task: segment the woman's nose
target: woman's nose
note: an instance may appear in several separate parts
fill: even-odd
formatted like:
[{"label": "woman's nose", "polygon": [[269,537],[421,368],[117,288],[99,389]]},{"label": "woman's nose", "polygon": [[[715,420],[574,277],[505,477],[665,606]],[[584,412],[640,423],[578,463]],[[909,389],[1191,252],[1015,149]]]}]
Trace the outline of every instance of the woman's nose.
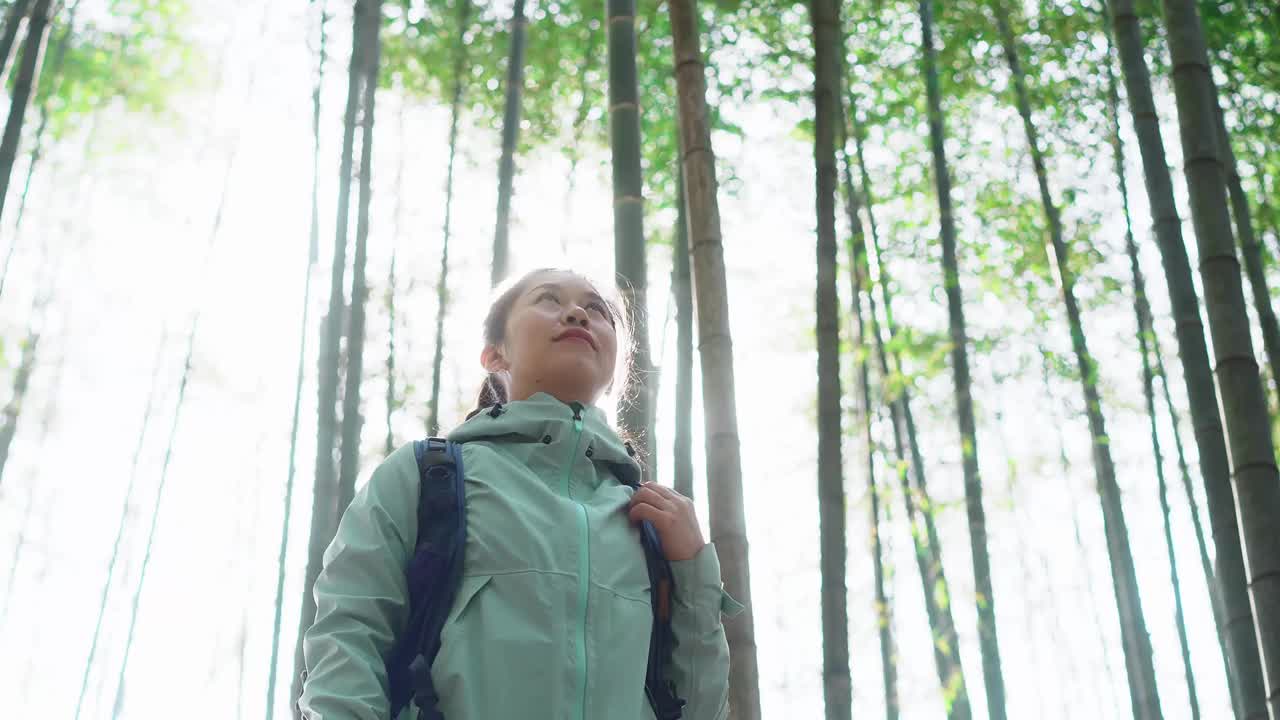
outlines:
[{"label": "woman's nose", "polygon": [[567,319],[570,324],[575,323],[585,326],[587,323],[587,313],[583,309],[576,305],[572,305],[567,311]]}]

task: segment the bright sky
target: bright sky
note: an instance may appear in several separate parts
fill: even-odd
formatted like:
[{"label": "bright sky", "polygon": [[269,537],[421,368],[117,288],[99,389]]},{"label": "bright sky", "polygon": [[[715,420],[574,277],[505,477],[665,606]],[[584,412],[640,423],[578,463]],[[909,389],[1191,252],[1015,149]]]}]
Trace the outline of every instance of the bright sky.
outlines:
[{"label": "bright sky", "polygon": [[[31,392],[0,492],[0,716],[71,717],[158,356],[157,395],[141,449],[126,530],[82,717],[109,717],[194,311],[200,312],[190,380],[179,420],[127,675],[122,717],[260,717],[264,709],[307,244],[311,169],[309,16],[302,4],[273,4],[196,2],[194,31],[221,72],[173,102],[179,119],[166,123],[111,108],[90,129],[55,149],[39,172],[0,313],[6,364],[15,366],[45,242],[59,279]],[[716,152],[737,170],[736,194],[721,194],[764,716],[814,719],[822,714],[814,411],[812,153],[790,133],[807,106],[734,107],[748,138],[715,137]],[[1116,619],[1078,389],[1062,383],[1046,398],[1036,365],[999,384],[1027,347],[1004,345],[974,366],[1001,643],[1011,717],[1129,717]],[[387,315],[383,303],[392,248],[397,254],[397,368],[413,394],[392,422],[397,445],[420,436],[430,384],[448,108],[422,104],[402,106],[392,91],[378,99],[366,370],[363,481],[383,454]],[[1189,718],[1132,331],[1132,312],[1117,304],[1086,316],[1102,372],[1111,432],[1167,719]],[[446,425],[460,420],[482,376],[478,360],[492,240],[498,136],[472,130],[465,135],[457,183],[444,385]],[[549,152],[519,159],[511,244],[519,267],[555,260],[565,236],[571,265],[608,276],[613,265],[607,151],[584,161],[569,216],[562,215],[567,162]],[[349,19],[333,21],[321,165],[321,258],[314,277],[275,711],[286,712],[313,474],[316,328],[327,299]],[[975,718],[985,714],[956,431],[951,421],[950,373],[922,381],[918,408]],[[868,538],[866,479],[856,440],[846,443],[849,533],[848,585],[855,713],[861,718],[884,713]],[[940,718],[942,711],[900,493],[893,492],[889,544],[903,717]],[[1206,718],[1229,715],[1224,677],[1184,499],[1170,461],[1171,500],[1198,691]],[[895,237],[899,321],[938,332],[945,321],[933,250],[912,256]],[[1099,236],[1110,275],[1125,277],[1109,155],[1095,166],[1061,169],[1093,180],[1098,193],[1080,204],[1103,215]],[[656,246],[648,257],[654,356],[674,369],[674,309],[668,304],[669,250]],[[975,333],[999,329],[1016,304],[982,296],[970,282],[967,308]],[[658,432],[662,473],[669,473],[674,379],[662,381]],[[888,172],[900,154],[925,151],[871,138],[872,172]],[[1143,252],[1158,314],[1168,305],[1149,242]],[[970,142],[1019,137],[1005,113],[987,127]],[[1130,163],[1137,231],[1147,235],[1140,169]],[[665,237],[673,217],[651,212],[645,229]],[[223,182],[228,188],[220,230],[209,242]],[[956,199],[971,198],[977,183],[959,172]],[[903,212],[925,212],[931,196],[896,205]],[[1065,349],[1065,327],[1052,327],[1049,345]],[[1058,461],[1060,435],[1073,465],[1065,474]],[[1166,115],[1166,147],[1176,152],[1175,127]],[[399,160],[405,164],[399,204],[393,185]],[[5,212],[4,247],[14,238],[12,212]],[[1079,522],[1086,556],[1077,553],[1073,521]]]}]

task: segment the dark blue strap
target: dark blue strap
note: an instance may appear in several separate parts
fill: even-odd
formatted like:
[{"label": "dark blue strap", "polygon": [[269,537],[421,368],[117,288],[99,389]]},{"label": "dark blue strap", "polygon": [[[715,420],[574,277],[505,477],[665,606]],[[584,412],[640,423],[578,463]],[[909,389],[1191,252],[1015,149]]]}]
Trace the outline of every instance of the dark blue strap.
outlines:
[{"label": "dark blue strap", "polygon": [[[659,535],[650,522],[640,522],[640,537],[650,581],[653,618],[645,682],[646,696],[658,720],[680,720],[686,700],[680,698],[673,683],[667,679],[667,669],[671,662],[675,641],[671,623],[671,615],[677,590],[670,564],[663,551]],[[631,463],[610,463],[615,476],[623,484],[636,490],[640,488],[638,469]],[[628,452],[634,454],[629,445]]]},{"label": "dark blue strap", "polygon": [[422,720],[440,720],[436,694],[431,682],[430,667],[439,649],[439,635],[460,583],[466,534],[464,480],[460,447],[438,437],[415,442],[414,450],[420,477],[418,512],[418,532],[414,552],[406,569],[409,601],[409,619],[386,661],[392,719],[412,701],[420,707]]},{"label": "dark blue strap", "polygon": [[667,679],[666,671],[671,659],[674,646],[674,636],[671,623],[671,616],[676,589],[671,567],[663,552],[659,535],[649,521],[642,521],[640,527],[641,543],[644,550],[651,586],[651,603],[653,610],[653,621],[645,684],[646,695],[658,720],[680,720],[686,701],[678,696],[674,684]]}]

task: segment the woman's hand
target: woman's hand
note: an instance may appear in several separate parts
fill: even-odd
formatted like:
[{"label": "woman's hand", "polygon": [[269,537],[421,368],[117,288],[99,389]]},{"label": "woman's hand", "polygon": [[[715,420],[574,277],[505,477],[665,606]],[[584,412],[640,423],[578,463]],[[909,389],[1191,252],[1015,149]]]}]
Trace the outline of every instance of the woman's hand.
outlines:
[{"label": "woman's hand", "polygon": [[692,500],[669,488],[653,482],[646,482],[629,498],[628,515],[634,525],[646,519],[652,523],[659,536],[666,559],[673,562],[692,559],[705,545]]}]

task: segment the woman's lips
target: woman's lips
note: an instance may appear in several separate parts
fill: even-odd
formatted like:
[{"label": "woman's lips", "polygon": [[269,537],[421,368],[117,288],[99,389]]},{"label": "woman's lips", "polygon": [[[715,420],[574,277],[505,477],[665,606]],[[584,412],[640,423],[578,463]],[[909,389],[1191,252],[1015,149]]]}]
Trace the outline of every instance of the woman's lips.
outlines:
[{"label": "woman's lips", "polygon": [[568,335],[561,338],[556,342],[567,341],[574,341],[583,345],[589,348],[594,349],[589,341],[581,336],[573,335]]},{"label": "woman's lips", "polygon": [[594,350],[596,349],[594,341],[585,329],[572,328],[564,331],[557,337],[553,340],[557,342],[563,340],[571,339],[578,340],[586,344]]}]

